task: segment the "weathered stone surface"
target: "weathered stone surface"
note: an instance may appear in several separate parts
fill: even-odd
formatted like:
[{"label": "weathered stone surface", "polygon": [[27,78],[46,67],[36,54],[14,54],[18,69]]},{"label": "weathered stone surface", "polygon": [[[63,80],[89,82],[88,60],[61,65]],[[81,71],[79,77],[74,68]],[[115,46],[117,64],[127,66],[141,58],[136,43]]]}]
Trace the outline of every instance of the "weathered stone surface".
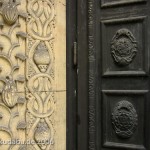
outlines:
[{"label": "weathered stone surface", "polygon": [[[6,150],[10,149],[15,150],[23,149],[32,150],[65,150],[66,148],[66,4],[65,0],[55,1],[57,0],[22,0],[20,4],[19,1],[8,0],[3,3],[1,8],[2,12],[0,16],[0,138],[1,142],[8,142],[12,140],[20,142],[13,145],[9,143],[5,144],[1,143],[1,149]],[[21,145],[25,142],[28,142],[27,145]]]}]

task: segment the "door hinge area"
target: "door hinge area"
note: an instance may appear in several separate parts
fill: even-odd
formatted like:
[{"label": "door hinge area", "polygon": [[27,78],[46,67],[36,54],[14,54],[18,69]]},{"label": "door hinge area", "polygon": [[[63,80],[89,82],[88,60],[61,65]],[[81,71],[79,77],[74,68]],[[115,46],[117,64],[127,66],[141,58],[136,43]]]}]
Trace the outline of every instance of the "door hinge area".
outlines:
[{"label": "door hinge area", "polygon": [[75,68],[77,65],[77,60],[78,62],[77,57],[77,51],[78,47],[77,42],[74,42],[73,55],[74,58],[73,59]]}]

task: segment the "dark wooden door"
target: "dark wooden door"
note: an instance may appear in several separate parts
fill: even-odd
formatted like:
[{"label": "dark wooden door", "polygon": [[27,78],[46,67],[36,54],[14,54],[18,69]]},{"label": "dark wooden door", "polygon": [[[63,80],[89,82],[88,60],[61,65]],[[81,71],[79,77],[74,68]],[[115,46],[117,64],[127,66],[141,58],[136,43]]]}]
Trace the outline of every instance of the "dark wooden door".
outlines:
[{"label": "dark wooden door", "polygon": [[88,0],[88,11],[89,33],[88,37],[89,45],[89,150],[125,150],[130,150],[132,149],[137,150],[150,150],[150,118],[149,114],[150,110],[150,71],[149,73],[150,57],[150,1],[142,0]]}]

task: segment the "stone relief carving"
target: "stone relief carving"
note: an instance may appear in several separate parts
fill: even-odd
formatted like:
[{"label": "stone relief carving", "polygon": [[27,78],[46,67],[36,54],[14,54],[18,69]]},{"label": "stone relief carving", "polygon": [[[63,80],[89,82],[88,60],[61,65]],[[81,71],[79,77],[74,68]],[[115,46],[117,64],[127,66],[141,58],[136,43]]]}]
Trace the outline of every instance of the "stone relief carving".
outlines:
[{"label": "stone relief carving", "polygon": [[125,139],[126,138],[131,138],[137,128],[138,124],[138,116],[136,111],[134,107],[129,101],[124,100],[119,102],[118,102],[115,107],[112,114],[112,124],[115,131],[118,136]]},{"label": "stone relief carving", "polygon": [[[38,150],[61,149],[61,147],[55,147],[55,136],[57,141],[61,141],[62,137],[58,140],[55,132],[55,121],[56,99],[54,86],[55,78],[55,68],[54,70],[55,60],[54,46],[55,36],[55,23],[56,19],[55,10],[55,0],[27,0],[19,2],[19,0],[6,0],[1,2],[0,15],[0,64],[0,139],[7,140],[18,140],[22,142],[34,141],[34,144],[30,143],[23,145],[16,144],[0,145],[0,149],[29,150]],[[65,8],[65,4],[62,3],[57,9],[61,7]],[[65,30],[64,23],[61,27]],[[65,148],[64,141],[63,143],[63,150]],[[65,91],[64,93],[63,92],[65,98]],[[63,129],[59,130],[62,132]],[[58,113],[57,118],[58,120]]]},{"label": "stone relief carving", "polygon": [[137,45],[136,39],[135,38],[131,32],[127,29],[121,29],[119,30],[118,30],[112,40],[111,45],[111,53],[113,58],[116,63],[117,64],[121,66],[125,66],[130,64],[133,60],[136,55],[138,50]]},{"label": "stone relief carving", "polygon": [[2,94],[2,99],[4,103],[4,104],[10,108],[14,107],[17,103],[18,98],[17,89],[15,81],[12,81],[14,80],[10,77],[6,77],[6,83],[3,89]]},{"label": "stone relief carving", "polygon": [[[46,148],[48,144],[48,142],[51,136],[51,130],[50,129],[43,119],[41,119],[40,123],[39,123],[37,128],[35,132],[35,140],[37,143],[41,143],[39,145],[41,149],[46,149]],[[43,142],[44,143],[40,142],[43,141],[43,138],[46,143],[47,141],[47,145]]]},{"label": "stone relief carving", "polygon": [[40,72],[45,73],[47,70],[50,63],[50,58],[49,53],[44,43],[42,42],[41,42],[36,49],[36,50],[33,57],[34,59],[35,64],[36,64],[40,71]]},{"label": "stone relief carving", "polygon": [[19,16],[17,6],[19,3],[16,3],[15,0],[9,0],[9,2],[8,3],[4,3],[2,9],[2,13],[3,17],[7,24],[8,23],[10,25],[14,24],[17,20],[18,18],[18,14]]},{"label": "stone relief carving", "polygon": [[[27,47],[27,54],[29,58],[27,61],[27,74],[26,72],[27,80],[27,112],[26,116],[27,120],[27,139],[34,140],[36,144],[32,145],[28,145],[28,149],[39,149],[46,150],[53,149],[54,145],[54,133],[55,135],[54,125],[52,117],[55,110],[55,96],[53,87],[54,85],[53,83],[55,79],[54,76],[54,65],[55,61],[54,56],[54,36],[53,34],[55,26],[55,4],[53,0],[45,0],[41,1],[37,0],[28,0],[28,12],[29,16],[28,17],[27,30],[28,34]],[[44,140],[46,142],[39,143]],[[47,144],[47,141],[51,142]]]},{"label": "stone relief carving", "polygon": [[26,101],[24,92],[25,82],[25,74],[24,69],[26,57],[25,53],[25,49],[26,37],[27,37],[26,32],[24,28],[22,28],[22,25],[25,25],[26,13],[20,13],[19,15],[19,10],[16,6],[20,4],[19,3],[13,0],[9,0],[11,1],[3,1],[0,10],[0,17],[1,15],[0,24],[0,79],[0,138],[5,144],[2,144],[0,147],[5,150],[10,149],[19,149],[19,145],[14,145],[16,144],[11,145],[10,143],[5,143],[8,142],[17,140],[24,141],[25,139],[25,131],[26,127],[25,114]]}]

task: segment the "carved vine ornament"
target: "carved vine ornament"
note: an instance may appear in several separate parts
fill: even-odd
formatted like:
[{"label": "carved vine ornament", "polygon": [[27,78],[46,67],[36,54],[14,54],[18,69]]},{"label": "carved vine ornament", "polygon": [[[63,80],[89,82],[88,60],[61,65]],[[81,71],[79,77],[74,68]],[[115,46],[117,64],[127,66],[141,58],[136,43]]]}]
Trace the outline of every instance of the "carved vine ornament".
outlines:
[{"label": "carved vine ornament", "polygon": [[[25,78],[24,74],[21,73],[21,68],[24,66],[26,58],[25,52],[23,48],[22,49],[22,44],[25,43],[27,36],[25,32],[21,30],[21,22],[20,24],[21,19],[25,21],[27,14],[19,13],[17,6],[19,3],[13,0],[9,0],[8,2],[5,1],[0,3],[2,4],[1,9],[2,22],[0,22],[0,35],[1,39],[0,44],[0,98],[0,131],[2,135],[6,135],[3,138],[7,137],[7,140],[16,140],[20,138],[20,137],[15,134],[16,132],[20,133],[24,131],[25,131],[27,124],[25,120],[22,116],[21,112],[26,103],[26,99],[24,94],[21,94],[20,90],[22,90],[25,85]],[[11,145],[9,144],[4,148],[0,147],[3,149],[16,149],[15,145]]]},{"label": "carved vine ornament", "polygon": [[[29,59],[27,61],[27,71],[26,75],[27,79],[27,90],[28,88],[27,95],[27,118],[28,130],[27,128],[28,139],[34,140],[38,145],[29,145],[27,149],[37,149],[39,148],[43,150],[55,149],[55,140],[54,135],[55,137],[55,126],[53,117],[55,110],[55,97],[53,85],[55,79],[54,62],[55,64],[54,53],[54,36],[53,36],[55,25],[55,4],[53,0],[45,0],[41,1],[37,0],[28,0],[28,11],[29,17],[27,25],[27,31],[29,35],[28,40],[28,52],[27,54]],[[44,143],[40,143],[40,141],[45,141]],[[46,143],[46,141],[50,141],[50,143]]]}]

